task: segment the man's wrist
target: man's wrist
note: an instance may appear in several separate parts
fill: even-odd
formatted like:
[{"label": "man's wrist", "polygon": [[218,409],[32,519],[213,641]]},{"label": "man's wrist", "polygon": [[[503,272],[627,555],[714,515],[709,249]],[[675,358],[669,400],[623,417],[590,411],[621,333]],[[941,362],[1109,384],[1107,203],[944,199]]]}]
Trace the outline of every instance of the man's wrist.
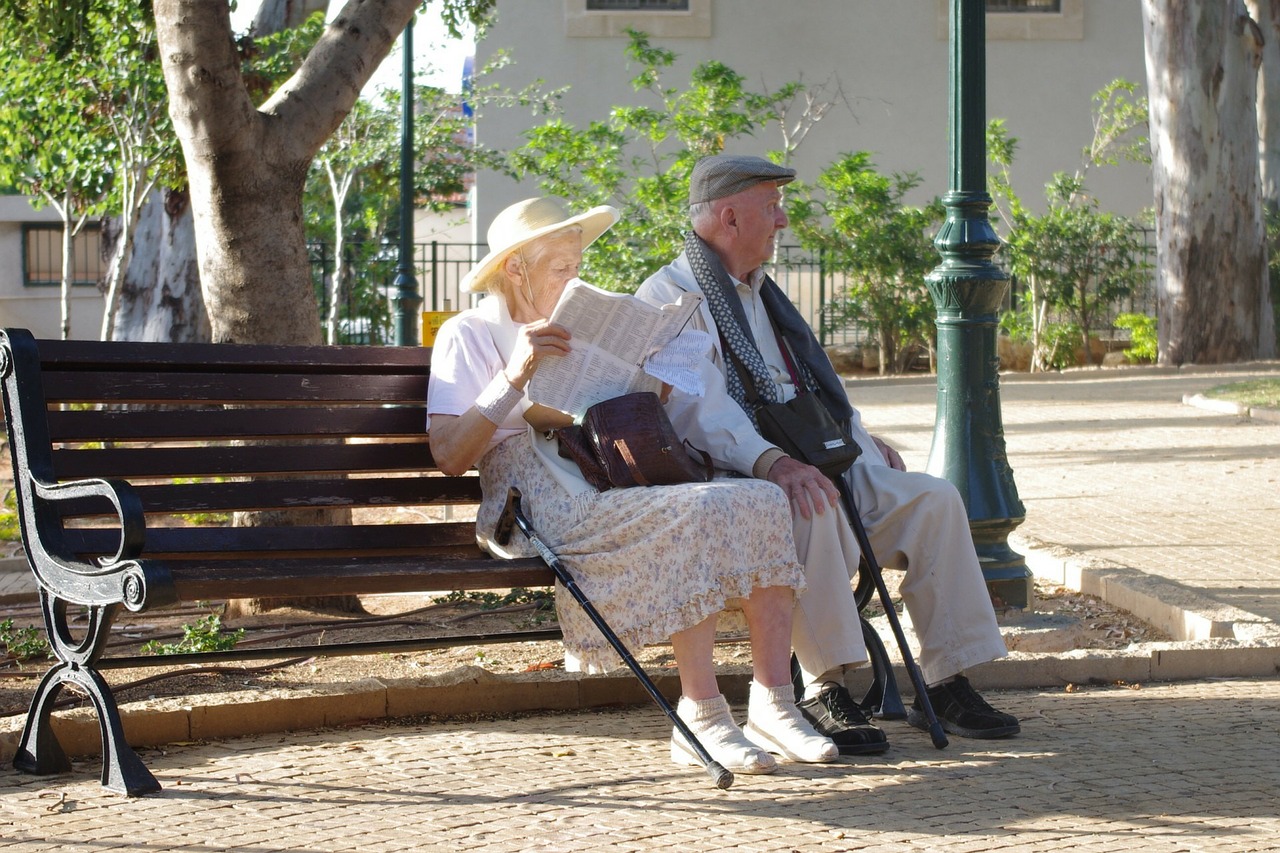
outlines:
[{"label": "man's wrist", "polygon": [[758,479],[768,479],[768,474],[775,463],[786,456],[785,452],[778,448],[771,446],[768,450],[764,451],[753,465],[752,476]]}]

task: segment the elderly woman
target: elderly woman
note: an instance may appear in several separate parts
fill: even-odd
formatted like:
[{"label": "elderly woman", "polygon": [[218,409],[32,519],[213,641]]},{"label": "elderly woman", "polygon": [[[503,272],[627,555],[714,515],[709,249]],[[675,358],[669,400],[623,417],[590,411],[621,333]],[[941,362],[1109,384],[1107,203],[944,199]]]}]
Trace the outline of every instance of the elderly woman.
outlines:
[{"label": "elderly woman", "polygon": [[[477,517],[477,537],[488,550],[505,557],[491,537],[510,485],[518,487],[526,498],[530,519],[629,649],[669,639],[676,657],[682,693],[677,712],[717,761],[738,773],[770,773],[777,767],[772,752],[794,761],[821,762],[837,758],[836,745],[815,732],[797,711],[790,679],[790,636],[794,594],[804,583],[791,534],[790,511],[784,492],[766,481],[731,479],[706,483],[596,491],[572,462],[561,457],[550,428],[568,423],[569,416],[530,404],[523,392],[542,359],[563,356],[573,346],[570,331],[547,320],[567,283],[577,276],[583,250],[617,221],[617,211],[604,205],[572,217],[553,199],[535,197],[510,206],[496,217],[487,235],[491,252],[471,271],[463,286],[490,294],[475,307],[449,320],[436,335],[429,390],[429,441],[437,465],[448,474],[460,474],[477,465],[484,497]],[[742,608],[751,632],[753,672],[746,729],[738,728],[717,685],[712,656],[717,613],[731,603]],[[618,664],[617,655],[567,593],[556,591],[568,667],[600,672]],[[672,733],[671,754],[677,764],[697,764],[694,754],[678,733]]]}]

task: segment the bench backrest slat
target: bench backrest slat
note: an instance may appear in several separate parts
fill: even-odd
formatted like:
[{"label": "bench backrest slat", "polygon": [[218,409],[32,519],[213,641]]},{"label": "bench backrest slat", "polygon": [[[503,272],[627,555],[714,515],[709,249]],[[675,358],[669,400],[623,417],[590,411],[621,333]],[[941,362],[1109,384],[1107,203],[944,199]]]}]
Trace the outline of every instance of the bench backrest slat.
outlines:
[{"label": "bench backrest slat", "polygon": [[[246,556],[305,552],[314,549],[317,542],[323,542],[327,549],[335,552],[368,553],[375,552],[391,556],[426,555],[439,550],[474,553],[475,527],[472,521],[438,521],[422,524],[301,526],[260,528],[247,527],[238,529],[234,540],[225,536],[221,527],[156,528],[148,531],[147,554],[157,558],[188,557],[196,553],[208,554],[212,558],[242,558]],[[118,543],[118,532],[105,528],[70,528],[66,540],[74,552],[84,557],[95,557],[112,554]]]},{"label": "bench backrest slat", "polygon": [[55,455],[55,472],[61,480],[89,477],[150,478],[187,478],[216,477],[233,471],[246,476],[267,476],[336,473],[425,472],[435,469],[424,435],[420,441],[389,444],[282,444],[239,446],[222,445],[187,447],[118,447],[65,450]]},{"label": "bench backrest slat", "polygon": [[355,435],[375,437],[402,435],[420,437],[425,427],[424,406],[380,405],[366,406],[311,408],[296,407],[147,409],[139,408],[112,411],[92,410],[53,410],[48,413],[50,433],[55,442],[112,442],[187,439],[221,440],[330,435]]},{"label": "bench backrest slat", "polygon": [[415,375],[323,375],[308,373],[271,374],[240,374],[113,372],[49,373],[45,380],[46,399],[51,403],[127,403],[148,404],[201,402],[231,405],[253,403],[379,402],[398,403],[425,396],[425,379]]},{"label": "bench backrest slat", "polygon": [[[480,500],[479,478],[469,476],[459,477],[423,477],[267,480],[255,483],[247,490],[245,482],[213,482],[139,485],[134,488],[146,513],[195,513],[355,507],[381,507],[472,504]],[[109,514],[111,510],[101,501],[87,498],[67,501],[63,510],[66,517]]]}]

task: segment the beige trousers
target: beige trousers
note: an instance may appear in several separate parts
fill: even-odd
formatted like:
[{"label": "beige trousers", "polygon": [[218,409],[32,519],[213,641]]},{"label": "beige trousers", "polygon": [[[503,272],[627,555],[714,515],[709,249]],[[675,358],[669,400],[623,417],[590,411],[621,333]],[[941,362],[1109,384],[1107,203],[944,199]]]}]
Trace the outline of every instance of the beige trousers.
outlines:
[{"label": "beige trousers", "polygon": [[[882,567],[906,570],[899,592],[920,645],[914,652],[926,683],[931,685],[971,667],[1007,654],[979,566],[962,497],[950,482],[924,473],[898,471],[886,466],[859,463],[846,474],[876,558]],[[793,528],[799,559],[805,567],[808,588],[796,604],[792,644],[807,684],[837,665],[866,662],[867,656],[852,590],[861,553],[842,506],[808,520],[795,514]]]}]

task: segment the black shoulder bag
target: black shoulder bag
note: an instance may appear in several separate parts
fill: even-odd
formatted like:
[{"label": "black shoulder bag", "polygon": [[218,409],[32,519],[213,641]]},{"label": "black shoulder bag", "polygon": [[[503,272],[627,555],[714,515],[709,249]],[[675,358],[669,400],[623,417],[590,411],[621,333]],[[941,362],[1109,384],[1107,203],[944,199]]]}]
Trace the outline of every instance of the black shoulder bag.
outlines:
[{"label": "black shoulder bag", "polygon": [[816,467],[833,480],[852,466],[862,448],[842,429],[819,399],[817,393],[808,388],[794,364],[788,342],[778,331],[771,315],[770,322],[789,373],[797,390],[796,396],[784,403],[762,404],[758,393],[745,368],[722,338],[722,351],[738,372],[747,396],[747,403],[753,407],[762,437],[783,450],[787,455]]}]

